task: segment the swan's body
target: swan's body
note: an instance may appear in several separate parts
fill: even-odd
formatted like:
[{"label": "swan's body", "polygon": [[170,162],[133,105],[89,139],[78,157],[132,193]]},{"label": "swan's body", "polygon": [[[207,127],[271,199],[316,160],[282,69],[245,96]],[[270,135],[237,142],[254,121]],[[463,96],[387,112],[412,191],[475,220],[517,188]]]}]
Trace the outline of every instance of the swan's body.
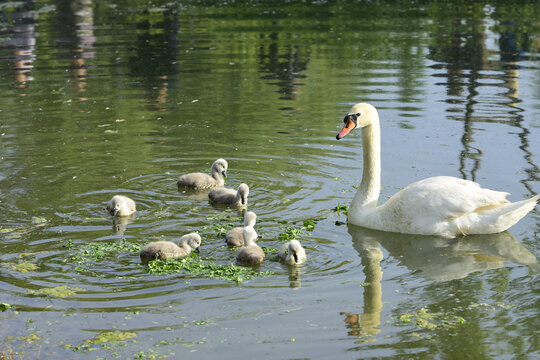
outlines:
[{"label": "swan's body", "polygon": [[256,222],[256,214],[250,211],[245,214],[244,221],[244,227],[236,227],[227,232],[225,242],[228,246],[233,247],[241,247],[244,243],[243,230],[245,226],[249,226],[254,227]]},{"label": "swan's body", "polygon": [[245,226],[243,230],[244,240],[244,245],[239,251],[236,257],[236,261],[242,265],[253,266],[260,265],[264,261],[265,255],[264,251],[254,242],[257,238],[257,234],[253,227],[249,226]]},{"label": "swan's body", "polygon": [[188,256],[191,252],[191,247],[198,253],[201,242],[201,238],[199,234],[195,233],[190,233],[181,237],[178,245],[170,241],[161,241],[153,242],[143,247],[140,252],[140,257],[143,262],[147,262],[155,259],[166,260],[169,258],[176,258]]},{"label": "swan's body", "polygon": [[337,137],[338,141],[356,127],[362,127],[363,156],[364,166],[361,184],[349,208],[348,221],[352,224],[378,230],[412,234],[434,235],[452,237],[469,234],[486,234],[502,232],[516,223],[535,207],[540,195],[536,195],[529,199],[513,203],[506,200],[507,193],[482,188],[474,182],[453,177],[445,176],[432,177],[411,184],[391,197],[387,202],[380,206],[376,205],[380,191],[380,126],[377,110],[372,105],[362,103],[354,105],[344,120],[345,125]]},{"label": "swan's body", "polygon": [[232,206],[243,206],[247,205],[247,198],[249,194],[249,187],[245,184],[241,184],[238,188],[238,190],[226,188],[221,187],[212,189],[208,194],[210,201],[215,204],[220,204]]},{"label": "swan's body", "polygon": [[212,164],[211,171],[211,175],[203,173],[191,173],[180,176],[179,180],[177,182],[178,187],[186,187],[196,189],[196,190],[209,188],[219,186],[224,186],[224,176],[226,179],[227,175],[226,172],[228,168],[228,164],[226,160],[222,159],[218,159]]},{"label": "swan's body", "polygon": [[136,205],[134,201],[127,196],[119,195],[115,195],[108,203],[106,208],[109,213],[114,216],[130,216],[136,212]]},{"label": "swan's body", "polygon": [[307,259],[305,251],[301,244],[298,240],[292,240],[283,244],[278,251],[278,256],[281,262],[290,265],[298,265],[304,263]]}]

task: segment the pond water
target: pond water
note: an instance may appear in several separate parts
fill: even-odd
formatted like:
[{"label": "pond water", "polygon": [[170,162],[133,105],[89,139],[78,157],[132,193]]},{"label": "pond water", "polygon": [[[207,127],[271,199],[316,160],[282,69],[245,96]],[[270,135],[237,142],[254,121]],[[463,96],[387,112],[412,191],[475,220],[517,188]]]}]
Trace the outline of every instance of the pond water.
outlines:
[{"label": "pond water", "polygon": [[[539,297],[540,215],[538,207],[507,232],[490,236],[471,236],[455,240],[379,232],[346,225],[346,213],[335,210],[351,202],[363,170],[359,131],[338,142],[335,138],[351,105],[365,100],[379,108],[382,131],[382,202],[405,185],[428,176],[449,175],[476,181],[486,187],[511,193],[510,200],[521,200],[539,192],[540,136],[540,4],[533,2],[399,2],[193,1],[37,0],[0,3],[0,302],[5,309],[0,315],[0,336],[3,356],[28,359],[119,358],[231,358],[255,356],[272,359],[404,359],[536,359],[540,357],[540,302]],[[293,269],[274,261],[271,251],[256,275],[239,282],[186,271],[170,274],[148,274],[135,249],[154,240],[175,240],[185,233],[198,230],[203,240],[198,260],[215,266],[233,264],[237,250],[224,247],[223,230],[241,224],[241,211],[212,207],[205,192],[178,191],[177,176],[192,171],[208,172],[214,159],[225,158],[229,164],[226,186],[250,185],[249,209],[257,214],[258,243],[272,251],[288,236],[298,238],[307,250],[308,263]],[[104,209],[113,194],[129,195],[138,203],[136,217],[115,223]]]}]

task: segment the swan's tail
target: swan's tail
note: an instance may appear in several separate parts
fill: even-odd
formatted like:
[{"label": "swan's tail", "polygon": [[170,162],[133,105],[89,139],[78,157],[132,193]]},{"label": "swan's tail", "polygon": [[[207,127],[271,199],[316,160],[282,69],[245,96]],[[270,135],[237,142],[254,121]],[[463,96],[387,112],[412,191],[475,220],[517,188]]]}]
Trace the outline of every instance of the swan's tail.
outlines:
[{"label": "swan's tail", "polygon": [[469,234],[496,233],[504,231],[514,225],[535,207],[540,198],[540,194],[538,194],[529,199],[511,203],[507,203],[501,206],[486,209],[478,212],[479,217],[478,228],[474,228],[470,229]]}]

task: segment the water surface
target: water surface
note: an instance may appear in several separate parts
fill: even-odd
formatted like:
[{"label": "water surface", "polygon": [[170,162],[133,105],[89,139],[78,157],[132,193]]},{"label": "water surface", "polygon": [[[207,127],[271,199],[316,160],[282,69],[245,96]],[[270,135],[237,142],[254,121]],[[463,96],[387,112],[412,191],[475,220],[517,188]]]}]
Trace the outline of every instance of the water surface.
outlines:
[{"label": "water surface", "polygon": [[[450,359],[539,358],[539,217],[538,208],[506,233],[453,240],[379,232],[345,225],[346,216],[333,208],[350,203],[362,174],[361,139],[358,131],[338,143],[334,138],[352,104],[365,100],[377,106],[382,121],[382,202],[408,183],[433,175],[450,175],[479,182],[486,187],[511,193],[510,200],[520,200],[540,192],[540,71],[538,11],[537,3],[401,2],[245,2],[95,1],[40,0],[0,3],[0,270],[1,302],[14,306],[0,314],[2,349],[22,353],[22,358],[155,358],[161,356],[203,358],[257,356],[267,358]],[[267,259],[260,270],[269,274],[239,283],[188,274],[152,275],[146,272],[136,253],[121,251],[80,264],[72,259],[85,244],[144,244],[154,240],[175,240],[187,232],[198,231],[203,238],[200,259],[226,265],[234,262],[236,251],[226,248],[215,225],[241,224],[241,212],[212,207],[205,194],[177,190],[177,176],[192,171],[208,172],[213,161],[221,156],[230,162],[226,186],[236,187],[243,182],[250,186],[249,209],[258,214],[259,244],[273,250],[281,245],[280,234],[295,228],[310,260],[295,270]],[[137,201],[138,216],[123,223],[113,222],[104,209],[113,194],[125,194]],[[305,221],[314,223],[314,229],[301,229]]]}]

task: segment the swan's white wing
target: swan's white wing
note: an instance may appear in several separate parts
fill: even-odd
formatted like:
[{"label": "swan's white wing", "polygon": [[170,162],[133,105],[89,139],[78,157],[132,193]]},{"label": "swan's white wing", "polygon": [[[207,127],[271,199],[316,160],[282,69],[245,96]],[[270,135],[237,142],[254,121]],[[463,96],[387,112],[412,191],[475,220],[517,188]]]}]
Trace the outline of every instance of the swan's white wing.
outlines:
[{"label": "swan's white wing", "polygon": [[445,234],[452,222],[459,218],[483,209],[507,203],[506,197],[508,193],[481,188],[478,184],[467,180],[444,176],[439,176],[425,179],[411,184],[391,197],[385,204],[377,208],[376,212],[382,212],[386,216],[377,216],[385,221],[384,227],[390,228],[394,231],[401,232],[405,229],[421,234]]},{"label": "swan's white wing", "polygon": [[432,212],[436,215],[445,218],[449,218],[458,217],[462,215],[476,210],[488,206],[500,205],[507,202],[506,197],[509,193],[491,190],[480,187],[477,183],[470,181],[447,176],[438,176],[429,178],[413,183],[394,196],[402,196],[412,206],[411,210],[418,206],[418,210],[423,210]]}]

